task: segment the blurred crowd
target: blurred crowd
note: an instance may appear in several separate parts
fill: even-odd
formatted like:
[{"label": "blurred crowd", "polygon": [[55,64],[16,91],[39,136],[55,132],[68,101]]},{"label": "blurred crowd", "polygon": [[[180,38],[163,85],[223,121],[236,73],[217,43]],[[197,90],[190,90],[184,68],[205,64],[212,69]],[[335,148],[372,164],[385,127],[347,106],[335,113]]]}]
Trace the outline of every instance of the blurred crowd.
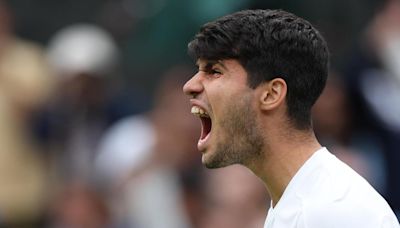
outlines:
[{"label": "blurred crowd", "polygon": [[[16,28],[18,24],[18,8],[9,1],[0,0],[0,227],[94,228],[98,227],[143,228],[241,228],[262,227],[270,203],[263,183],[241,165],[215,170],[207,170],[201,166],[201,156],[196,148],[200,125],[198,120],[190,114],[189,102],[182,92],[182,85],[197,71],[186,55],[178,56],[166,49],[185,54],[186,43],[202,23],[227,13],[246,8],[285,8],[274,1],[203,1],[186,5],[167,0],[149,1],[130,0],[116,1],[99,1],[99,11],[99,20],[78,20],[59,28],[44,41],[19,34]],[[388,201],[396,213],[400,215],[400,115],[400,2],[396,0],[379,1],[347,52],[336,52],[337,43],[333,42],[331,49],[333,61],[327,86],[313,109],[314,127],[321,143],[366,178]],[[322,32],[327,35],[328,42],[338,36],[330,27],[321,27]],[[177,6],[180,14],[170,15],[163,10]],[[134,50],[134,55],[126,56],[124,49]],[[183,35],[177,31],[185,33],[185,38],[175,41],[174,37]],[[164,23],[150,23],[151,16]],[[52,5],[51,1],[42,1],[38,4]],[[188,15],[196,13],[199,17],[190,19]],[[149,47],[142,44],[147,42],[155,42]],[[136,30],[145,31],[152,28],[151,32],[131,32]],[[341,57],[347,61],[336,64]]]}]

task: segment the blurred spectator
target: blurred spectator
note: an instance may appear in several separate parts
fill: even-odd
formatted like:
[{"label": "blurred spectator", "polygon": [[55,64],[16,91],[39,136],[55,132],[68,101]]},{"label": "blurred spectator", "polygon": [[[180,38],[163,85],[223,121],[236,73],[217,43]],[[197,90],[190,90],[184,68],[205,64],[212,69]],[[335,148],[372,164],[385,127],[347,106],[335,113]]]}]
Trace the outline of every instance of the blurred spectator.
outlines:
[{"label": "blurred spectator", "polygon": [[52,80],[49,68],[43,54],[41,47],[30,42],[20,39],[13,34],[13,19],[12,14],[7,7],[5,1],[0,1],[0,128],[0,227],[6,227],[35,226],[40,221],[46,201],[49,186],[48,171],[44,154],[35,141],[31,131],[31,121],[33,114],[47,98],[52,86]]},{"label": "blurred spectator", "polygon": [[88,24],[76,24],[63,29],[53,36],[48,46],[47,56],[57,78],[56,90],[48,104],[39,117],[37,131],[53,157],[55,170],[62,179],[70,179],[91,180],[90,172],[95,154],[97,143],[102,134],[109,124],[109,106],[111,102],[110,94],[115,78],[118,59],[118,50],[112,38],[106,31],[94,25]]},{"label": "blurred spectator", "polygon": [[70,183],[62,188],[53,201],[49,212],[50,220],[47,227],[52,228],[100,228],[109,226],[110,219],[107,205],[103,197],[92,188],[85,183],[79,182],[73,182],[75,183]]},{"label": "blurred spectator", "polygon": [[387,164],[386,170],[387,178],[387,184],[385,196],[395,212],[399,215],[400,207],[400,175],[399,177],[400,169],[400,155],[399,151],[400,145],[400,76],[399,65],[400,31],[400,2],[397,0],[387,0],[382,2],[382,5],[367,28],[365,34],[356,50],[354,51],[352,61],[348,64],[347,73],[345,78],[351,92],[352,106],[356,108],[357,122],[357,127],[365,132],[374,132],[374,134],[381,142],[382,148]]},{"label": "blurred spectator", "polygon": [[257,228],[263,226],[265,219],[265,212],[268,211],[270,201],[267,197],[266,189],[262,182],[246,168],[242,166],[237,165],[215,170],[209,170],[205,179],[205,197],[206,210],[200,226],[200,228]]},{"label": "blurred spectator", "polygon": [[194,145],[197,135],[197,126],[195,120],[190,114],[188,105],[181,91],[181,87],[187,78],[193,73],[190,68],[182,66],[176,66],[166,72],[159,86],[155,96],[154,108],[147,114],[128,117],[115,124],[106,134],[101,143],[97,160],[97,169],[99,177],[114,189],[115,206],[118,219],[129,227],[149,228],[166,227],[176,228],[191,227],[184,203],[182,187],[179,176],[180,167],[185,167],[186,163],[192,161],[193,154],[196,150]]}]

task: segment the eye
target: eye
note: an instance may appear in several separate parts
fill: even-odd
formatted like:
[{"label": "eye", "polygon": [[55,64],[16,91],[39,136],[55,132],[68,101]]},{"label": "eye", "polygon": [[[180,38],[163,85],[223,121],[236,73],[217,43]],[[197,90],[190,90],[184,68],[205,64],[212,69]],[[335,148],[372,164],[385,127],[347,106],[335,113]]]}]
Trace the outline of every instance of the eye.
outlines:
[{"label": "eye", "polygon": [[204,72],[206,76],[211,78],[212,77],[216,78],[220,77],[223,73],[222,72],[219,68],[210,66],[207,66],[203,68],[199,68],[199,72],[200,71]]},{"label": "eye", "polygon": [[210,69],[209,72],[209,74],[216,76],[220,77],[218,76],[222,75],[222,72],[220,70],[216,69]]}]

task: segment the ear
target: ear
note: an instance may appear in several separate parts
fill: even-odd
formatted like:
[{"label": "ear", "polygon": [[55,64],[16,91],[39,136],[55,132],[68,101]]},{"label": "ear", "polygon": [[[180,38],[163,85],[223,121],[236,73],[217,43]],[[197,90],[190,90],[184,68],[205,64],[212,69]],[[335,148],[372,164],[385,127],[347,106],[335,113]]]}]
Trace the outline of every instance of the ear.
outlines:
[{"label": "ear", "polygon": [[260,88],[261,92],[259,97],[260,107],[263,110],[271,110],[275,109],[285,102],[285,100],[287,92],[287,85],[285,81],[281,78],[276,78],[263,84]]}]

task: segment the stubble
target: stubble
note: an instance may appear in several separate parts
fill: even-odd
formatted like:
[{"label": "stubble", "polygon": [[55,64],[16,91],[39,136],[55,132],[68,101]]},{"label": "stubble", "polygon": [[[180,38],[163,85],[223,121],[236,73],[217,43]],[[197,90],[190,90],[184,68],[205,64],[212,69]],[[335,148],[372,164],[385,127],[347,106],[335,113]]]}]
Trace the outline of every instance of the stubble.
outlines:
[{"label": "stubble", "polygon": [[241,164],[248,167],[255,161],[262,159],[263,139],[260,129],[257,125],[256,114],[251,105],[252,98],[250,94],[239,99],[238,102],[232,102],[224,108],[225,111],[223,120],[217,125],[221,133],[217,139],[216,149],[210,158],[205,163],[206,168],[218,168],[228,166],[234,164]]}]

